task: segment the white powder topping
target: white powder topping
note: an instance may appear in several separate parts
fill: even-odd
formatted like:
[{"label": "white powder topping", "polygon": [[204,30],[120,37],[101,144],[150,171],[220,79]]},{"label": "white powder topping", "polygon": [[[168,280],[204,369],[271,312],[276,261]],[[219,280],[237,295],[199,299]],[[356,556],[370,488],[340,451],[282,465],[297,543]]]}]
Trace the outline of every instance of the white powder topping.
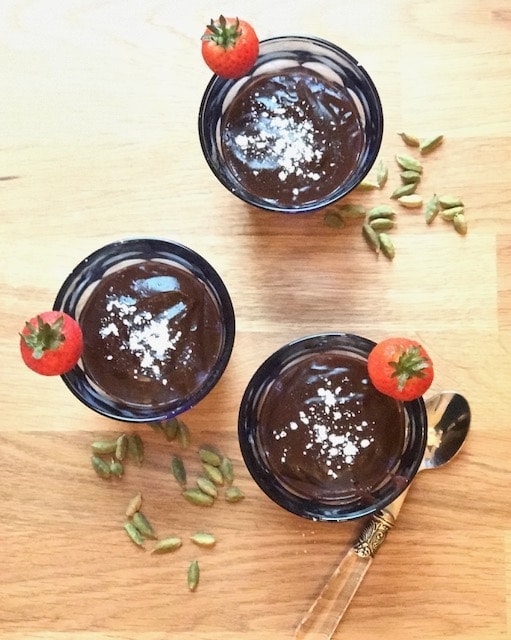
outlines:
[{"label": "white powder topping", "polygon": [[[281,440],[299,429],[307,434],[302,454],[305,458],[311,454],[325,465],[327,475],[334,479],[338,477],[340,472],[354,463],[359,453],[372,445],[374,441],[371,425],[361,415],[363,410],[362,401],[355,398],[353,393],[345,394],[341,384],[332,389],[332,382],[326,378],[316,391],[316,400],[307,405],[307,411],[299,410],[298,419],[272,432],[275,440]],[[287,460],[288,448],[283,448],[280,461],[285,464]]]},{"label": "white powder topping", "polygon": [[[171,352],[176,350],[177,346],[183,335],[182,331],[172,326],[172,320],[167,318],[163,315],[155,317],[149,312],[144,310],[138,311],[136,305],[125,302],[122,298],[111,297],[106,304],[107,317],[103,318],[103,325],[100,329],[100,334],[103,339],[113,336],[120,337],[119,323],[127,329],[127,340],[122,342],[119,348],[128,351],[138,359],[138,368],[134,370],[134,378],[149,377],[153,379],[159,379],[163,385],[168,385],[168,380],[162,376],[162,366]],[[186,354],[186,359],[190,357],[191,349]],[[114,357],[110,354],[105,357],[110,360]]]}]

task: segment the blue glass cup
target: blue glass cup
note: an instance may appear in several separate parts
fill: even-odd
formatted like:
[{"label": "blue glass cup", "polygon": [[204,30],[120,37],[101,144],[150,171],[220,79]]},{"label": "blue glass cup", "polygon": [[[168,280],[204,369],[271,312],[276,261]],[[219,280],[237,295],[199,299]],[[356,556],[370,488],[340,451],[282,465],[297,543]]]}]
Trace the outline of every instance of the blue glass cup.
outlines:
[{"label": "blue glass cup", "polygon": [[[383,112],[378,92],[369,74],[353,56],[333,43],[318,38],[305,36],[283,36],[263,40],[260,44],[260,54],[251,72],[238,80],[227,80],[214,75],[204,92],[199,111],[199,138],[205,159],[216,178],[233,194],[246,203],[262,209],[287,213],[298,213],[314,211],[332,204],[356,188],[370,170],[378,155],[383,133]],[[316,81],[308,82],[300,95],[291,92],[289,100],[293,103],[292,111],[307,109],[319,99],[324,130],[321,134],[329,147],[335,148],[335,156],[329,156],[329,163],[326,154],[317,161],[318,171],[305,172],[301,187],[292,191],[300,192],[300,196],[281,195],[279,179],[267,180],[268,175],[258,169],[241,171],[236,168],[227,149],[228,131],[231,124],[229,114],[242,103],[242,97],[263,77],[287,77],[298,69],[301,74],[315,74]],[[283,145],[284,137],[274,130],[283,124],[281,103],[278,103],[270,119],[270,136],[266,128],[263,133],[266,139],[259,166],[263,167],[269,157],[276,157],[275,164],[284,163],[277,171],[280,177],[290,171],[286,165],[291,153],[306,155],[307,150],[304,145],[315,133],[307,116],[288,143]],[[243,122],[240,131],[234,155],[239,155],[240,149],[251,138]],[[246,177],[258,173],[262,184],[263,192]],[[348,154],[353,155],[343,173],[336,173],[335,168],[345,162]],[[273,101],[272,94],[264,97],[263,111],[267,115],[266,107]],[[339,95],[350,103],[335,101]],[[275,92],[281,91],[277,82]],[[314,144],[319,144],[319,139],[314,138]],[[356,121],[358,130],[352,130]],[[259,137],[252,147],[260,143]]]},{"label": "blue glass cup", "polygon": [[325,333],[305,337],[284,345],[262,363],[249,382],[240,405],[238,428],[240,446],[245,463],[254,480],[269,498],[287,511],[309,519],[321,521],[347,521],[376,513],[392,502],[408,487],[418,470],[424,454],[427,441],[427,417],[423,398],[402,403],[378,392],[370,382],[367,372],[367,358],[375,343],[360,336],[342,333]]},{"label": "blue glass cup", "polygon": [[[164,420],[178,415],[194,406],[210,392],[223,374],[231,355],[235,334],[235,317],[232,302],[226,287],[218,273],[204,258],[191,249],[175,242],[153,238],[135,238],[111,243],[99,249],[80,262],[64,282],[54,301],[54,309],[63,311],[76,319],[84,332],[84,353],[76,367],[62,376],[63,381],[75,396],[89,408],[107,417],[128,422],[150,422]],[[209,361],[207,370],[193,370],[199,366],[192,356],[186,363],[180,363],[171,374],[176,377],[193,374],[193,382],[187,387],[182,383],[183,390],[178,396],[163,389],[158,395],[158,401],[139,402],[118,394],[102,385],[85,364],[87,344],[83,322],[84,308],[99,284],[112,275],[120,272],[126,267],[139,264],[160,265],[170,265],[177,278],[167,278],[173,281],[179,280],[180,274],[198,285],[202,297],[208,300],[209,308],[215,309],[215,320],[205,331],[215,345],[215,352]],[[168,292],[165,277],[153,278],[156,296],[174,295],[175,291]],[[106,330],[98,326],[94,326],[92,334]],[[95,358],[108,358],[95,352],[89,359]],[[200,317],[195,324],[206,323],[206,319]],[[173,352],[167,350],[169,359]],[[197,333],[204,328],[199,325]],[[110,360],[116,356],[108,355]]]}]

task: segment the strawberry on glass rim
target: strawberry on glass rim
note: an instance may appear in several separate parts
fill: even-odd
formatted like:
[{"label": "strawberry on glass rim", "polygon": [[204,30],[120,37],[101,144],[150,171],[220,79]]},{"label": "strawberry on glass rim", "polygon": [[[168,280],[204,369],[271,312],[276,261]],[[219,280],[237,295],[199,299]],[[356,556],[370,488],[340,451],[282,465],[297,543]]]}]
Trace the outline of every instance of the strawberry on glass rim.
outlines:
[{"label": "strawberry on glass rim", "polygon": [[253,28],[248,22],[234,18],[227,18],[222,15],[216,21],[212,20],[202,36],[202,55],[205,62],[212,71],[219,76],[226,79],[236,79],[246,74],[254,65],[259,53],[259,40]]},{"label": "strawberry on glass rim", "polygon": [[81,328],[72,317],[62,311],[49,311],[39,314],[26,323],[20,335],[20,350],[23,361],[33,371],[46,376],[61,375],[71,370],[77,363],[81,355],[83,347],[83,340]]},{"label": "strawberry on glass rim", "polygon": [[434,375],[433,366],[431,359],[421,344],[414,340],[406,338],[389,338],[380,342],[373,348],[368,357],[368,372],[372,383],[379,391],[401,401],[410,401],[422,396],[432,383]]}]

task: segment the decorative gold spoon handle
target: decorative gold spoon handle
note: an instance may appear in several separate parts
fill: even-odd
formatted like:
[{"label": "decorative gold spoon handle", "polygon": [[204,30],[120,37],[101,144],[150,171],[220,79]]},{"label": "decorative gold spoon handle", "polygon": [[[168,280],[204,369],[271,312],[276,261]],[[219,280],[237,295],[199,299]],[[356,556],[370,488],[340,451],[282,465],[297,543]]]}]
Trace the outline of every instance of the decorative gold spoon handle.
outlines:
[{"label": "decorative gold spoon handle", "polygon": [[349,550],[323,588],[316,600],[305,615],[295,631],[295,640],[330,640],[356,592],[372,562],[374,555],[384,541],[389,530],[394,524],[405,498],[407,491],[406,489],[390,506],[374,515],[362,532],[358,540]]}]

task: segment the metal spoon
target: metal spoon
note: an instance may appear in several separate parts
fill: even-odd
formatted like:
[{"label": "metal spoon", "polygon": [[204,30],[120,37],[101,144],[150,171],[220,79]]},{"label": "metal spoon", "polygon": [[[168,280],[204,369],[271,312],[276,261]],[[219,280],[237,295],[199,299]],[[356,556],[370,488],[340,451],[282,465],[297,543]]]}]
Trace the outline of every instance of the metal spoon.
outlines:
[{"label": "metal spoon", "polygon": [[[295,640],[330,640],[371,564],[375,554],[385,539],[389,529],[394,525],[409,488],[409,486],[395,501],[373,516],[355,544],[349,550],[328,581],[315,601],[298,626],[295,632]],[[462,395],[448,390],[431,397],[425,402],[428,422],[428,434],[426,450],[419,471],[438,468],[452,459],[458,452],[466,439],[470,425],[470,409],[467,401]]]}]

